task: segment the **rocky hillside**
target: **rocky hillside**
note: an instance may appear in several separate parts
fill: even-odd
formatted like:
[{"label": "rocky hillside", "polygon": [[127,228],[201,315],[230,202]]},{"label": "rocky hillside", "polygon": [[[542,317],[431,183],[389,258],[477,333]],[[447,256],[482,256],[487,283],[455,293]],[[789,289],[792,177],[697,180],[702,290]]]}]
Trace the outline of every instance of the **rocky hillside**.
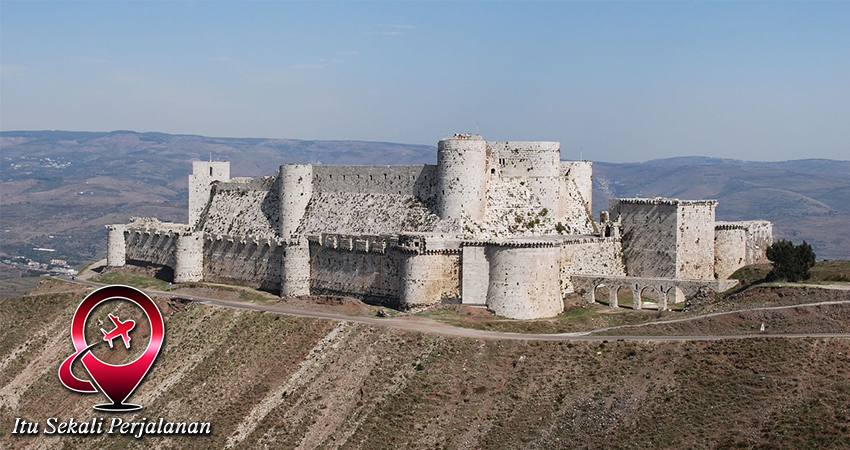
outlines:
[{"label": "rocky hillside", "polygon": [[[157,300],[166,317],[166,344],[150,374],[131,399],[146,406],[142,412],[120,415],[125,421],[164,417],[172,421],[211,421],[213,433],[208,437],[150,436],[140,439],[110,435],[79,437],[11,436],[15,417],[42,422],[48,417],[85,419],[112,415],[93,411],[91,406],[104,400],[101,396],[76,394],[61,386],[56,375],[59,364],[72,350],[67,326],[83,291],[65,284],[48,282],[35,295],[0,302],[0,447],[9,449],[50,447],[79,448],[292,448],[395,449],[400,448],[503,449],[662,448],[846,448],[850,433],[850,342],[846,339],[759,339],[687,342],[546,342],[483,340],[444,337],[347,322],[311,319]],[[834,319],[850,322],[847,313]]]}]

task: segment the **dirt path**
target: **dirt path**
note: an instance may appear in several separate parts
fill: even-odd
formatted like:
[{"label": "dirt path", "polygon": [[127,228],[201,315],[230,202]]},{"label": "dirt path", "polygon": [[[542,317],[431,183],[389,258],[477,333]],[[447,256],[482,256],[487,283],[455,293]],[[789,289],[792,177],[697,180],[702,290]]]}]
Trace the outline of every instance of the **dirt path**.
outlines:
[{"label": "dirt path", "polygon": [[[750,311],[775,310],[826,305],[850,304],[850,300],[821,302],[772,307],[763,307],[705,314],[686,318],[662,320],[633,325],[624,325],[571,333],[531,334],[491,331],[457,327],[423,317],[407,316],[386,318],[350,316],[326,312],[305,310],[278,305],[265,305],[241,301],[223,300],[193,295],[178,295],[172,292],[167,292],[145,289],[149,295],[168,297],[186,300],[209,305],[255,311],[260,311],[346,322],[353,322],[447,336],[487,339],[562,341],[592,341],[615,340],[650,341],[693,341],[762,338],[780,338],[829,337],[850,338],[850,333],[765,334],[715,335],[675,336],[615,335],[593,335],[601,332],[670,323],[684,322]],[[77,278],[74,282],[100,288],[106,285]],[[810,287],[825,287],[818,284]]]}]

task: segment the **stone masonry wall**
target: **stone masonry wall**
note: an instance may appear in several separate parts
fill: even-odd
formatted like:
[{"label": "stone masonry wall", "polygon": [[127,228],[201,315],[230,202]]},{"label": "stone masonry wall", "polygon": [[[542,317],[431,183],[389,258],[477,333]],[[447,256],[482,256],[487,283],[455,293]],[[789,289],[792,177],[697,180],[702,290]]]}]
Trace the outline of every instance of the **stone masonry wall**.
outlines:
[{"label": "stone masonry wall", "polygon": [[501,178],[522,177],[558,177],[560,168],[560,143],[543,141],[487,141],[488,151],[495,154],[501,169]]},{"label": "stone masonry wall", "polygon": [[460,300],[460,255],[455,253],[449,254],[434,253],[426,254],[407,253],[400,257],[400,272],[399,277],[400,301],[403,308],[437,304],[444,299]]},{"label": "stone masonry wall", "polygon": [[570,277],[575,274],[595,274],[609,276],[626,276],[623,260],[623,251],[621,242],[618,238],[586,237],[570,239],[562,244],[559,259],[560,272],[559,277],[562,296],[574,292],[574,286]]},{"label": "stone masonry wall", "polygon": [[437,196],[436,214],[442,219],[451,222],[456,232],[460,231],[466,220],[481,221],[485,211],[487,191],[487,166],[488,144],[478,135],[462,135],[458,134],[439,141],[437,153],[437,180],[436,184]]},{"label": "stone masonry wall", "polygon": [[485,246],[462,246],[461,267],[461,295],[462,303],[482,305],[486,303],[486,299],[489,282],[489,264],[486,258],[485,250]]},{"label": "stone masonry wall", "polygon": [[487,259],[490,263],[489,284],[487,295],[487,307],[497,315],[517,319],[529,319],[555,316],[563,311],[563,302],[559,286],[559,260],[560,248],[556,246],[548,247],[526,247],[488,246],[486,250]]},{"label": "stone masonry wall", "polygon": [[591,234],[596,232],[592,212],[592,163],[588,161],[560,161],[559,206],[558,212],[559,218],[572,234]]},{"label": "stone masonry wall", "polygon": [[747,229],[747,246],[746,244],[747,255],[746,260],[747,264],[768,263],[769,261],[766,256],[766,251],[769,246],[773,244],[772,223],[768,221],[746,221]]},{"label": "stone masonry wall", "polygon": [[276,293],[280,290],[283,247],[279,245],[273,240],[256,240],[230,236],[216,236],[206,235],[204,247],[204,281],[244,285]]},{"label": "stone masonry wall", "polygon": [[314,193],[306,209],[305,216],[298,230],[299,235],[315,235],[323,233],[358,234],[369,234],[373,235],[406,232],[423,232],[432,231],[440,219],[416,198],[411,195],[359,193],[325,192],[323,193]]},{"label": "stone masonry wall", "polygon": [[276,177],[264,177],[255,179],[248,183],[220,183],[213,187],[210,202],[202,213],[199,228],[205,232],[215,235],[227,235],[266,239],[276,237],[280,219],[279,201],[276,186]]},{"label": "stone masonry wall", "polygon": [[746,249],[747,235],[745,227],[741,226],[723,226],[717,225],[715,231],[715,272],[718,279],[726,279],[739,268],[746,265],[747,255]]},{"label": "stone masonry wall", "polygon": [[114,267],[124,266],[126,262],[126,239],[125,235],[127,231],[127,226],[123,224],[118,224],[114,225],[109,225],[106,227],[108,231],[107,242],[107,266]]},{"label": "stone masonry wall", "polygon": [[766,250],[773,242],[772,225],[769,221],[742,221],[738,222],[715,222],[715,271],[719,279],[726,279],[739,268],[750,264],[767,263]]},{"label": "stone masonry wall", "polygon": [[175,265],[175,257],[178,233],[132,230],[131,228],[126,235],[126,259],[141,261],[168,266],[174,269]]},{"label": "stone masonry wall", "polygon": [[399,306],[400,289],[399,284],[399,256],[398,252],[373,253],[342,251],[310,242],[311,262],[311,293],[319,295],[355,295],[371,302],[385,304],[392,306]]},{"label": "stone masonry wall", "polygon": [[210,187],[215,182],[226,182],[230,181],[230,167],[229,162],[193,161],[193,172],[189,176],[189,209],[188,213],[190,226],[195,226],[200,218],[202,213],[205,208],[210,197]]},{"label": "stone masonry wall", "polygon": [[613,221],[620,221],[622,228],[622,242],[625,267],[627,276],[671,278],[675,278],[677,273],[676,257],[677,253],[678,221],[677,202],[646,199],[611,199],[610,210]]},{"label": "stone masonry wall", "polygon": [[313,166],[313,176],[314,192],[323,193],[338,192],[368,194],[380,194],[414,196],[424,202],[433,201],[435,195],[436,177],[436,166],[432,165],[398,166],[322,166]]},{"label": "stone masonry wall", "polygon": [[715,278],[714,273],[715,209],[717,202],[712,200],[696,201],[679,201],[678,212],[677,265],[676,278],[710,280]]}]

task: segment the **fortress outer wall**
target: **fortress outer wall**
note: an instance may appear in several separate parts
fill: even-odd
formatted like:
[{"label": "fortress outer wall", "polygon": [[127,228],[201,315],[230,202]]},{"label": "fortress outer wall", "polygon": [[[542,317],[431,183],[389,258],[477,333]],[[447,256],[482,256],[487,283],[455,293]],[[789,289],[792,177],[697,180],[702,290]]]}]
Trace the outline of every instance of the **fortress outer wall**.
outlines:
[{"label": "fortress outer wall", "polygon": [[490,263],[487,297],[487,307],[498,315],[518,319],[529,319],[555,316],[563,311],[563,302],[559,287],[559,259],[560,250],[557,246],[543,247],[527,247],[491,246],[486,248],[487,259]]}]

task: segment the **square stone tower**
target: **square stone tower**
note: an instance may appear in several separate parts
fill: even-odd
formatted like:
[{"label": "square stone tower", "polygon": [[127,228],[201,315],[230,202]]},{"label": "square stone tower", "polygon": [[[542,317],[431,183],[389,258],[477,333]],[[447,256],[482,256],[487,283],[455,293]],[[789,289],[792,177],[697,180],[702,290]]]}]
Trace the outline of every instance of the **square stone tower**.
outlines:
[{"label": "square stone tower", "polygon": [[208,203],[210,199],[210,187],[215,182],[230,182],[230,163],[227,161],[193,161],[193,172],[189,176],[189,201],[188,224],[193,227],[197,224],[201,214]]},{"label": "square stone tower", "polygon": [[611,218],[620,223],[625,266],[628,276],[710,280],[714,278],[715,241],[714,237],[716,200],[685,200],[660,198],[650,199],[633,198],[629,199],[610,199]]}]

